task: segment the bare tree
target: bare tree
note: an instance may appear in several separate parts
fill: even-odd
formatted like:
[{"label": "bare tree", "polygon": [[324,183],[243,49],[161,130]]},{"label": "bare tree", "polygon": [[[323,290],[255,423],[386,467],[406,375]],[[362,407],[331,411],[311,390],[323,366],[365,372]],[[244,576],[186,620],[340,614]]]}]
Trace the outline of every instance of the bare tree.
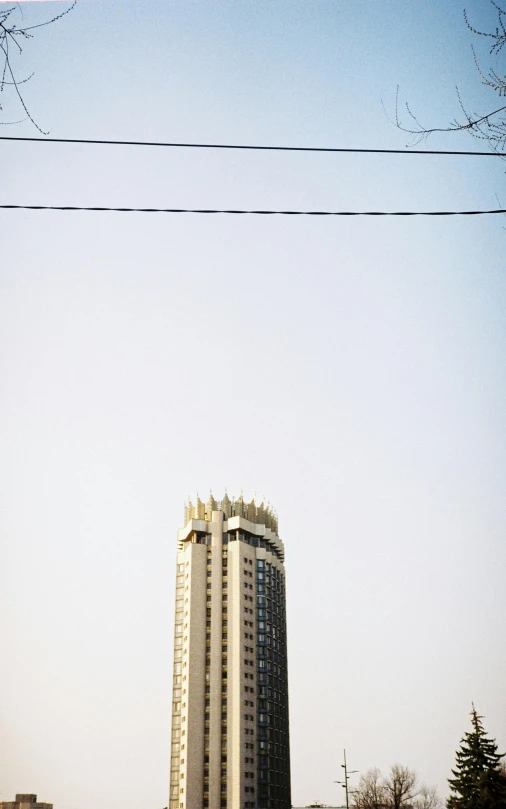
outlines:
[{"label": "bare tree", "polygon": [[416,772],[402,765],[396,764],[391,767],[388,778],[383,778],[379,769],[375,768],[370,769],[360,777],[358,788],[352,792],[354,809],[441,809],[442,804],[436,789],[419,783]]},{"label": "bare tree", "polygon": [[387,798],[382,776],[379,768],[372,768],[360,776],[358,787],[353,793],[353,806],[357,809],[383,809],[387,802]]},{"label": "bare tree", "polygon": [[407,767],[395,764],[391,767],[389,776],[384,780],[384,786],[387,797],[387,802],[391,809],[402,809],[402,807],[411,806],[415,798],[419,793],[418,780],[415,771],[411,770]]},{"label": "bare tree", "polygon": [[[506,150],[506,105],[497,104],[484,113],[471,112],[466,106],[458,87],[456,91],[462,115],[461,119],[455,119],[445,126],[426,128],[413,113],[408,103],[404,105],[409,121],[407,125],[402,121],[399,106],[399,88],[397,92],[395,114],[395,122],[398,128],[416,137],[413,142],[418,143],[434,132],[468,132],[475,137],[486,141],[494,151],[501,152]],[[487,0],[497,11],[497,23],[495,29],[490,31],[483,31],[475,27],[470,21],[467,11],[464,9],[464,20],[468,28],[476,37],[488,40],[490,57],[499,58],[504,55],[503,50],[506,43],[506,8],[500,5],[494,0]],[[472,51],[477,72],[483,84],[501,98],[506,96],[506,66],[483,69],[473,46]]]},{"label": "bare tree", "polygon": [[437,791],[434,787],[428,787],[424,784],[420,789],[419,794],[413,805],[414,809],[441,809],[442,803]]},{"label": "bare tree", "polygon": [[[15,12],[19,10],[23,21],[23,13],[18,4],[8,8],[0,10],[0,92],[10,87],[14,93],[26,116],[41,133],[46,134],[36,122],[30,113],[19,86],[30,80],[33,74],[20,78],[14,66],[14,59],[22,54],[25,42],[32,38],[33,30],[52,24],[70,12],[76,4],[78,0],[73,0],[72,4],[63,12],[44,22],[32,25],[17,24],[14,18]],[[12,123],[19,123],[19,121],[12,122],[0,121],[1,124]],[[0,103],[0,113],[4,110]]]}]

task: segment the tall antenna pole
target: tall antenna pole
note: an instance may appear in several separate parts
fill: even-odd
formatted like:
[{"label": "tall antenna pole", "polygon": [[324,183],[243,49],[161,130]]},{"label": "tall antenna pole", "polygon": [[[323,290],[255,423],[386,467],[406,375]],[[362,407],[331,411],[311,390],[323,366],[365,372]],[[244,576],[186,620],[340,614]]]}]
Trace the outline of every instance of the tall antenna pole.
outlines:
[{"label": "tall antenna pole", "polygon": [[344,760],[345,782],[346,806],[346,809],[349,809],[349,804],[348,783],[348,775],[347,770],[346,755],[346,751],[344,748]]},{"label": "tall antenna pole", "polygon": [[355,771],[357,770],[352,771],[348,771],[347,768],[346,754],[346,750],[344,748],[344,764],[340,765],[344,768],[344,781],[335,781],[335,783],[339,783],[345,788],[346,800],[346,809],[349,809],[349,801],[348,780],[350,775],[359,771]]}]

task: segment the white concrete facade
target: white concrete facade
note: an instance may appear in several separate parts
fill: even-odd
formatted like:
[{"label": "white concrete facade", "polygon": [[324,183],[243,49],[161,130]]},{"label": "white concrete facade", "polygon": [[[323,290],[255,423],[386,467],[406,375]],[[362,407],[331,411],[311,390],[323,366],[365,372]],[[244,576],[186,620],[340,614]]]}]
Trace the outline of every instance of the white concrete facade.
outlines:
[{"label": "white concrete facade", "polygon": [[207,504],[190,504],[185,511],[186,525],[178,533],[170,792],[168,809],[290,809],[290,790],[284,577],[284,547],[277,534],[277,519],[268,508],[231,500],[226,497],[219,504],[211,497]]}]

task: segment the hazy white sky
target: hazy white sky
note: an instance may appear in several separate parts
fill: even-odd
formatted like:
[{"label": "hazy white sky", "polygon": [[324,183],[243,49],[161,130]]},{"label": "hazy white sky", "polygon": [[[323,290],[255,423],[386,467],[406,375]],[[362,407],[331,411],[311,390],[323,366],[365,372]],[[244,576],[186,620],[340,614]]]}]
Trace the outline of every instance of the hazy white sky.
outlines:
[{"label": "hazy white sky", "polygon": [[[59,809],[159,809],[167,805],[175,538],[187,494],[264,493],[277,509],[287,562],[293,804],[341,802],[342,749],[346,747],[351,770],[406,763],[443,793],[473,699],[490,734],[506,749],[505,545],[506,399],[505,221],[498,217],[439,219],[295,219],[1,211],[0,324],[1,591],[5,621],[1,649],[2,738],[0,800],[31,790]],[[439,124],[458,114],[456,83],[472,110],[487,111],[495,101],[477,79],[460,3],[347,0],[328,2],[83,1],[64,19],[27,42],[19,68],[36,74],[24,88],[30,111],[51,136],[403,148],[407,139],[391,125],[381,103],[393,113],[396,84],[425,124]],[[504,163],[492,159],[241,153],[1,143],[0,202],[20,204],[438,210],[505,207]],[[468,9],[478,26],[495,22],[486,2],[471,0]],[[471,139],[439,137],[427,144],[434,148],[479,148]],[[62,4],[25,4],[25,20],[42,18]],[[0,134],[36,135],[27,122],[3,128]],[[23,117],[4,90],[4,120]]]}]

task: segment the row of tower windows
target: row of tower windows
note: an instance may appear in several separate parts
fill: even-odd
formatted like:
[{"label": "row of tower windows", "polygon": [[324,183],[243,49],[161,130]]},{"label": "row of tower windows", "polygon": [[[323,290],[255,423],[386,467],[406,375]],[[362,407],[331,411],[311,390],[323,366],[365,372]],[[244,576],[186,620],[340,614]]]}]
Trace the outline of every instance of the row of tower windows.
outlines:
[{"label": "row of tower windows", "polygon": [[[268,550],[277,558],[281,560],[280,550],[264,538],[259,538],[253,535],[250,535],[241,531],[234,530],[223,533],[222,542],[222,546],[227,546],[229,542],[239,541],[251,546],[261,548]],[[208,556],[212,543],[212,539],[211,535],[194,532],[194,534],[187,540],[194,544],[203,544],[208,546]]]},{"label": "row of tower windows", "polygon": [[[258,580],[271,585],[279,590],[284,590],[284,575],[277,567],[264,560],[257,560],[256,565],[256,576]],[[226,577],[228,573],[227,569],[228,563],[228,553],[226,547],[222,553],[222,561],[223,575]],[[212,552],[209,548],[207,556],[207,574],[210,575],[212,570]],[[253,577],[253,572],[245,567],[244,574],[249,577]],[[183,576],[177,576],[177,584],[183,584]],[[244,563],[252,565],[253,561],[244,557]],[[185,578],[189,578],[188,572]]]}]

